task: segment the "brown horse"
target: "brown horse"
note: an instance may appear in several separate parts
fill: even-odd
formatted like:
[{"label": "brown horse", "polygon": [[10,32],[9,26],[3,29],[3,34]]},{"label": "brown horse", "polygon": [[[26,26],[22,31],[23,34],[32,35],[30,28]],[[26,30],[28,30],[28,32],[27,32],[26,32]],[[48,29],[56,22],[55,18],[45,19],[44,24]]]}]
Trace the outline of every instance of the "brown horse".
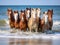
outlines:
[{"label": "brown horse", "polygon": [[14,24],[15,20],[13,14],[12,8],[11,10],[10,7],[7,11],[8,16],[9,20],[10,27],[13,28],[16,26]]},{"label": "brown horse", "polygon": [[48,10],[48,14],[47,12],[48,16],[48,20],[49,24],[49,30],[52,30],[53,22],[52,15],[53,17],[53,10]]},{"label": "brown horse", "polygon": [[22,11],[21,9],[20,16],[20,20],[19,24],[20,30],[26,31],[27,29],[27,22],[25,12],[26,11]]},{"label": "brown horse", "polygon": [[19,28],[19,23],[20,19],[19,18],[19,14],[17,10],[15,11],[14,12],[15,23],[15,28]]}]

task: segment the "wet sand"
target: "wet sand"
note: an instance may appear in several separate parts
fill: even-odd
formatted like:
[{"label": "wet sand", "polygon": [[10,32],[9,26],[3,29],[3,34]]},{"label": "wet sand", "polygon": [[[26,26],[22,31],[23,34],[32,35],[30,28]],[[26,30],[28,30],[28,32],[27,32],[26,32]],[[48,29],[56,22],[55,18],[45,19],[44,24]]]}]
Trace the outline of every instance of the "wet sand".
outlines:
[{"label": "wet sand", "polygon": [[27,39],[15,38],[0,38],[0,45],[60,45],[60,39],[53,39],[55,40],[51,39],[40,39],[42,38],[38,39]]}]

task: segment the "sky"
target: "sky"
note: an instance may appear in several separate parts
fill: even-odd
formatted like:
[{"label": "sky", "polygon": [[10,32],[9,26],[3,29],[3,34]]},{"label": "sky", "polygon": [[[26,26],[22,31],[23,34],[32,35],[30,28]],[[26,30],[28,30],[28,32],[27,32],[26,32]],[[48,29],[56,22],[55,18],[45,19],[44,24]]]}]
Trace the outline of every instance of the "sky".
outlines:
[{"label": "sky", "polygon": [[0,5],[60,5],[60,0],[0,0]]}]

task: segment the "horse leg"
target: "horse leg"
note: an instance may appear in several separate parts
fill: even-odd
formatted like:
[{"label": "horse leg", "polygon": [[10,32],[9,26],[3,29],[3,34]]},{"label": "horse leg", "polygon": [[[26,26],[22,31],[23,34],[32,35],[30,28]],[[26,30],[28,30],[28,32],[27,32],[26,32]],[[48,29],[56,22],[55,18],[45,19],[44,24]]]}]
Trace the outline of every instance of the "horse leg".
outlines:
[{"label": "horse leg", "polygon": [[42,26],[42,31],[44,34],[45,27],[44,23]]},{"label": "horse leg", "polygon": [[31,30],[31,26],[30,29],[30,34],[32,31]]},{"label": "horse leg", "polygon": [[52,27],[50,25],[49,30],[52,30]]},{"label": "horse leg", "polygon": [[36,34],[37,32],[38,28],[36,28],[35,32],[36,30]]},{"label": "horse leg", "polygon": [[49,30],[52,30],[53,21],[52,21],[50,22],[49,23]]},{"label": "horse leg", "polygon": [[14,28],[14,26],[15,28],[14,23],[10,22],[10,28]]}]

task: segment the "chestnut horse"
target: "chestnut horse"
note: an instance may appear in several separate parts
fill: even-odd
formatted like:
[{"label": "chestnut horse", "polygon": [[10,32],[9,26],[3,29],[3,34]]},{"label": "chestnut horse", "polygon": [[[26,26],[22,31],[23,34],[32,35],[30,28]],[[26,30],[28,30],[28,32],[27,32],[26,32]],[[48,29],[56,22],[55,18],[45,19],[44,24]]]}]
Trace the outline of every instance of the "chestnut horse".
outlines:
[{"label": "chestnut horse", "polygon": [[25,12],[26,11],[22,11],[21,9],[20,16],[20,20],[19,24],[20,30],[25,31],[27,30],[27,22]]},{"label": "chestnut horse", "polygon": [[8,16],[9,20],[10,27],[13,28],[15,27],[15,23],[14,25],[15,19],[14,18],[12,9],[9,8],[7,11]]},{"label": "chestnut horse", "polygon": [[31,17],[28,22],[28,25],[30,32],[34,30],[37,32],[38,28],[38,24],[36,20],[37,20],[36,11],[37,10],[33,8],[32,10],[31,8]]},{"label": "chestnut horse", "polygon": [[48,20],[49,24],[49,30],[52,30],[53,22],[52,15],[53,17],[53,10],[48,10],[48,14],[47,12],[48,16]]},{"label": "chestnut horse", "polygon": [[19,28],[19,23],[20,19],[19,18],[19,14],[17,10],[15,11],[14,12],[15,23],[15,28]]}]

